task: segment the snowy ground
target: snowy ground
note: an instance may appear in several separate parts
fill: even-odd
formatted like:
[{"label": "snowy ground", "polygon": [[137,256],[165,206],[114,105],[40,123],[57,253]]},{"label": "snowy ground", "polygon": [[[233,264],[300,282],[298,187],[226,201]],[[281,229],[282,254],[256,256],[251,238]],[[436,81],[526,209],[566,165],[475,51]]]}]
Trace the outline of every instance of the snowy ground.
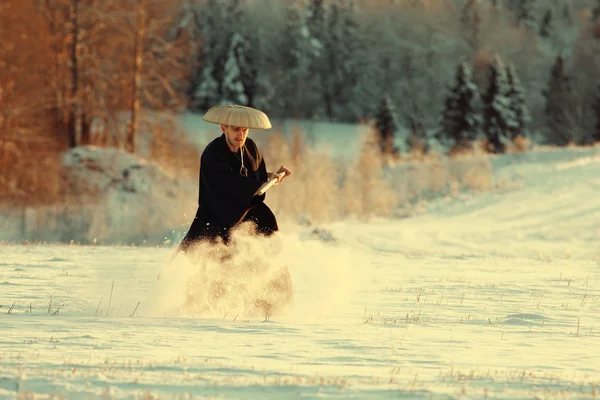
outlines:
[{"label": "snowy ground", "polygon": [[170,307],[183,292],[181,259],[159,282],[155,279],[171,250],[156,248],[37,245],[0,246],[0,398],[16,398],[15,391],[41,398],[64,394],[66,398],[186,398],[318,398],[596,398],[600,393],[600,158],[592,156],[557,162],[506,166],[504,173],[523,184],[521,189],[433,202],[424,216],[399,220],[349,221],[323,226],[337,241],[319,241],[310,235],[311,227],[284,226],[282,258],[290,268],[294,284],[295,309],[288,314],[268,319],[227,314],[208,317],[180,313]]}]

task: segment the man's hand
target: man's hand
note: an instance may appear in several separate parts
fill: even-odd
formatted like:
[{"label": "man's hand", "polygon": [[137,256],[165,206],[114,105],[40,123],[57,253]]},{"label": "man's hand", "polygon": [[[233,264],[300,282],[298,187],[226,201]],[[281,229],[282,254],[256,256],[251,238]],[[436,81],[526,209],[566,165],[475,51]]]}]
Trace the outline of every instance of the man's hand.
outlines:
[{"label": "man's hand", "polygon": [[291,175],[291,171],[289,169],[282,165],[277,172],[278,173],[284,173],[284,178],[289,175]]},{"label": "man's hand", "polygon": [[272,178],[276,178],[278,179],[276,183],[275,182],[276,186],[278,184],[289,175],[292,173],[289,169],[282,165],[277,172],[273,173],[268,173],[268,180],[271,180]]}]

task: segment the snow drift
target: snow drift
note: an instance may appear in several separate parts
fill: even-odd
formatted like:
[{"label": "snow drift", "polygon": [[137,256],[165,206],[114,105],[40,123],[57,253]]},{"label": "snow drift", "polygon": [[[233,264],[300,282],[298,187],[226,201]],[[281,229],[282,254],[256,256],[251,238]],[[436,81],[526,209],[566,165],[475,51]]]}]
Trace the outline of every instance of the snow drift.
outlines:
[{"label": "snow drift", "polygon": [[65,153],[63,169],[68,185],[62,204],[57,205],[23,209],[21,215],[5,221],[5,225],[14,227],[3,231],[0,240],[25,240],[59,242],[106,243],[160,243],[172,238],[173,232],[188,224],[197,206],[197,189],[193,181],[181,179],[168,173],[157,164],[117,149],[88,146],[75,148]]}]

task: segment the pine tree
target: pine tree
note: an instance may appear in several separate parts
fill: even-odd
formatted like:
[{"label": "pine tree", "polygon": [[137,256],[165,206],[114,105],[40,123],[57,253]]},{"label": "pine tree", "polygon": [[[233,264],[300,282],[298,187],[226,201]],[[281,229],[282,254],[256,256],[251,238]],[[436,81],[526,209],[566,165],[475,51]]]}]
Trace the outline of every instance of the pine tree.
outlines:
[{"label": "pine tree", "polygon": [[244,38],[238,33],[234,33],[230,46],[224,69],[224,74],[221,91],[222,93],[221,103],[246,105],[250,105],[250,99],[248,95],[250,82],[251,76],[247,76],[250,74],[247,70],[247,44]]},{"label": "pine tree", "polygon": [[597,22],[600,17],[600,0],[597,0],[597,4],[595,6],[592,11],[591,20],[592,24],[593,23]]},{"label": "pine tree", "polygon": [[375,119],[375,128],[378,135],[380,151],[384,154],[393,154],[397,152],[397,150],[394,145],[394,137],[397,130],[397,126],[393,112],[392,102],[387,94],[382,97]]},{"label": "pine tree", "polygon": [[482,23],[479,6],[476,0],[467,0],[461,11],[461,27],[468,43],[474,52],[478,51],[480,45],[481,23]]},{"label": "pine tree", "polygon": [[592,135],[592,142],[595,143],[600,143],[600,84],[598,84],[597,88],[597,92],[594,104],[593,106],[594,108],[596,120],[596,124],[594,133]]},{"label": "pine tree", "polygon": [[481,100],[478,89],[472,78],[472,72],[469,66],[466,62],[460,62],[456,69],[455,80],[455,84],[450,90],[450,92],[446,100],[441,123],[441,129],[436,136],[442,145],[449,147],[452,146],[456,150],[460,151],[470,147],[470,142],[476,139],[481,129],[482,120],[481,113]]},{"label": "pine tree", "polygon": [[509,121],[509,136],[512,141],[519,137],[527,137],[527,125],[530,121],[530,114],[526,104],[525,94],[516,70],[516,66],[511,62],[508,66],[506,71],[509,90],[507,94],[510,102],[509,107],[514,118]]},{"label": "pine tree", "polygon": [[310,117],[311,104],[315,103],[309,99],[315,96],[313,89],[308,86],[308,71],[310,48],[310,34],[306,25],[303,9],[298,1],[290,1],[286,5],[283,29],[280,36],[278,56],[276,60],[276,69],[275,75],[278,80],[278,95],[273,98],[283,114],[289,117],[303,119]]},{"label": "pine tree", "polygon": [[509,0],[509,6],[513,11],[515,15],[517,26],[524,28],[535,29],[536,25],[537,25],[535,13],[535,5],[537,0]]},{"label": "pine tree", "polygon": [[492,64],[490,64],[488,71],[488,87],[486,92],[483,97],[483,130],[488,142],[489,150],[494,153],[503,153],[505,150],[505,144],[508,139],[509,133],[509,127],[514,118],[507,95],[509,90],[504,64],[500,57],[496,55]]},{"label": "pine tree", "polygon": [[357,117],[357,110],[353,110],[353,103],[356,97],[363,94],[356,90],[361,72],[361,60],[364,56],[363,40],[359,31],[356,9],[352,0],[333,0],[330,4],[327,16],[327,33],[324,38],[325,60],[325,71],[322,75],[322,88],[324,105],[327,117],[332,120],[347,122],[354,122]]},{"label": "pine tree", "polygon": [[539,31],[539,35],[544,38],[548,39],[553,37],[554,33],[553,16],[552,9],[548,9],[544,15],[541,22]]},{"label": "pine tree", "polygon": [[[222,102],[232,102],[253,107],[258,88],[257,82],[258,76],[258,72],[257,65],[260,61],[261,54],[260,49],[260,44],[257,37],[246,32],[245,28],[248,16],[240,0],[229,0],[228,8],[226,12],[228,21],[231,21],[233,26],[230,32],[230,42],[224,67],[221,92],[222,94]],[[249,53],[252,46],[253,57]],[[249,40],[254,40],[251,47]]]},{"label": "pine tree", "polygon": [[308,106],[313,112],[312,118],[322,118],[326,116],[327,112],[324,107],[323,94],[323,86],[327,76],[330,72],[327,65],[327,54],[325,45],[327,37],[327,8],[324,0],[309,0],[307,5],[306,14],[306,25],[308,29],[309,37],[308,39],[309,45],[307,57],[308,67],[308,72],[307,79],[305,83],[307,87],[314,91],[317,96],[313,99],[314,103]]},{"label": "pine tree", "polygon": [[565,22],[567,26],[572,26],[574,22],[573,19],[573,15],[572,11],[571,6],[569,3],[565,3],[563,7],[562,14],[562,18],[564,22]]},{"label": "pine tree", "polygon": [[[326,16],[326,33],[323,38],[324,56],[323,60],[324,70],[321,77],[323,101],[326,116],[330,120],[334,120],[334,108],[336,104],[341,99],[337,99],[335,94],[339,89],[339,80],[343,86],[344,72],[342,68],[346,54],[343,54],[343,33],[340,29],[343,23],[341,12],[338,2],[335,1],[330,3],[328,12]],[[342,51],[338,53],[337,49],[338,45]]]},{"label": "pine tree", "polygon": [[191,109],[198,110],[205,110],[215,104],[244,101],[248,105],[252,104],[257,88],[257,57],[247,57],[247,52],[250,47],[248,43],[248,35],[245,31],[245,22],[246,17],[241,0],[206,0],[203,9],[201,24],[202,32],[200,58],[199,63],[201,67],[194,82],[191,93]]},{"label": "pine tree", "polygon": [[193,110],[205,110],[217,103],[221,100],[221,87],[220,83],[223,77],[224,63],[227,53],[227,49],[226,45],[229,41],[222,40],[221,26],[225,25],[223,11],[217,0],[207,0],[202,13],[202,20],[196,23],[201,25],[202,46],[199,55],[199,62],[200,68],[195,78],[193,78],[190,94],[190,108]]},{"label": "pine tree", "polygon": [[308,0],[308,25],[310,29],[312,29],[314,36],[323,36],[319,33],[321,33],[326,21],[326,13],[325,0]]},{"label": "pine tree", "polygon": [[346,105],[339,115],[341,120],[355,123],[371,113],[375,105],[373,101],[381,91],[377,89],[377,82],[381,75],[373,76],[371,67],[377,60],[373,53],[378,50],[369,47],[369,31],[355,0],[342,0],[345,18],[345,23],[342,30],[345,37],[347,60],[345,70],[348,78],[345,83],[345,91],[349,97]]},{"label": "pine tree", "polygon": [[191,103],[190,108],[194,110],[204,110],[217,103],[220,99],[220,84],[215,80],[214,65],[206,60],[206,62],[201,69],[195,89],[191,96]]},{"label": "pine tree", "polygon": [[548,144],[562,146],[566,146],[571,142],[573,137],[572,126],[572,111],[571,106],[572,88],[571,79],[567,74],[562,56],[557,56],[553,65],[549,82],[548,87],[543,93],[546,98],[546,104],[544,112],[546,121],[547,129],[546,140]]}]

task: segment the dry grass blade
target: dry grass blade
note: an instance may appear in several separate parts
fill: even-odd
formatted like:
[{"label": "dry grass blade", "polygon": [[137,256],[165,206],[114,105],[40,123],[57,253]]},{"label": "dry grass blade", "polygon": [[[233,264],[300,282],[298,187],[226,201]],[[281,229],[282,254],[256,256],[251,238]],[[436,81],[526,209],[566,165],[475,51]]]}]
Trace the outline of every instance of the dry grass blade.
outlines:
[{"label": "dry grass blade", "polygon": [[108,306],[106,312],[106,316],[108,316],[110,310],[112,299],[113,292],[114,288],[114,278],[112,282],[112,283],[110,296]]},{"label": "dry grass blade", "polygon": [[139,300],[135,308],[131,314],[130,313],[130,317],[132,317],[136,314],[135,313],[137,310],[141,302]]}]

